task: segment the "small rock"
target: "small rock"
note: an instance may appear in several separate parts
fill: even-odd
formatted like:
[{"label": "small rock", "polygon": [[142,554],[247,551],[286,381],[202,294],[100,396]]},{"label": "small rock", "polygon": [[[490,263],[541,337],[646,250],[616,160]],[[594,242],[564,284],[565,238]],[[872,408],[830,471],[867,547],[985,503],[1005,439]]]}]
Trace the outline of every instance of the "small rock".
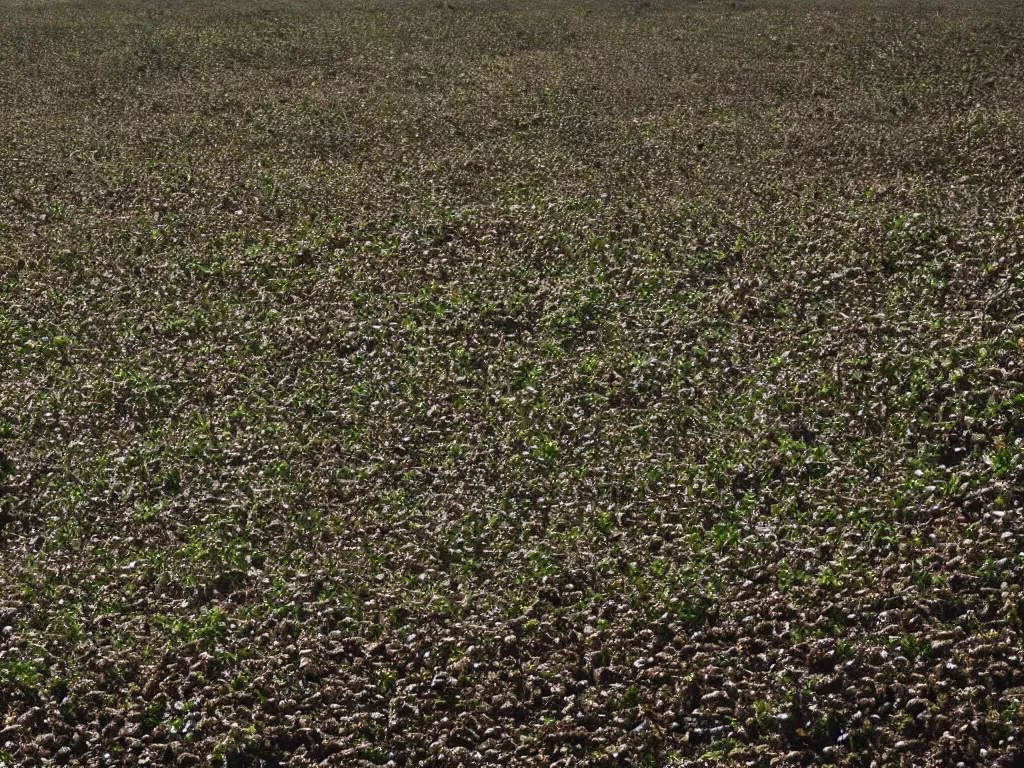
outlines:
[{"label": "small rock", "polygon": [[916,715],[926,710],[930,707],[930,703],[927,699],[918,697],[910,699],[906,704],[904,708],[910,715]]},{"label": "small rock", "polygon": [[17,718],[16,724],[23,727],[29,728],[41,723],[44,718],[44,711],[39,707],[35,707],[27,711]]},{"label": "small rock", "polygon": [[701,697],[700,704],[703,705],[729,702],[730,700],[729,694],[723,690],[716,690]]}]

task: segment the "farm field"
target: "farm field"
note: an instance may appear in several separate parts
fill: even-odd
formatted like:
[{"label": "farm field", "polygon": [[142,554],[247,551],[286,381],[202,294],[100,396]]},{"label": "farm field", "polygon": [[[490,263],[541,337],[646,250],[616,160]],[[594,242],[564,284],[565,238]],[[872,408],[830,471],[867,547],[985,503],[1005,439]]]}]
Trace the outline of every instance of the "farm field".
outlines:
[{"label": "farm field", "polygon": [[892,766],[1024,766],[1024,15],[1016,3],[776,0],[611,2],[108,0],[0,1],[0,766]]}]

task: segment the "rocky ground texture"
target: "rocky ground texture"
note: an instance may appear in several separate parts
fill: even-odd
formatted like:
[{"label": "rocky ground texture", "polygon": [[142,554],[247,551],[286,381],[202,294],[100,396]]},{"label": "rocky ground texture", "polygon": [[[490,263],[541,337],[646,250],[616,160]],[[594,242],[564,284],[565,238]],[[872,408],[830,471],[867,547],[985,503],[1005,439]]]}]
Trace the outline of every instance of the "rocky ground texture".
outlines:
[{"label": "rocky ground texture", "polygon": [[0,20],[0,673],[0,765],[201,766],[1023,765],[1024,710],[1024,19],[1014,4],[713,0],[664,3],[306,2],[9,1]]}]

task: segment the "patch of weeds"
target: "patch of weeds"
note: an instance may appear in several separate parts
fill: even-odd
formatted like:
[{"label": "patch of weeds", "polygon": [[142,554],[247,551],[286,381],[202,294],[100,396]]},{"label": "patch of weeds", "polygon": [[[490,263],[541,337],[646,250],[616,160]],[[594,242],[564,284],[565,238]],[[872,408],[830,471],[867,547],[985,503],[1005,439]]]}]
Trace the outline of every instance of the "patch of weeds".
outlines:
[{"label": "patch of weeds", "polygon": [[166,709],[166,704],[159,700],[149,703],[142,712],[140,719],[140,723],[143,729],[147,732],[152,731],[163,719]]}]

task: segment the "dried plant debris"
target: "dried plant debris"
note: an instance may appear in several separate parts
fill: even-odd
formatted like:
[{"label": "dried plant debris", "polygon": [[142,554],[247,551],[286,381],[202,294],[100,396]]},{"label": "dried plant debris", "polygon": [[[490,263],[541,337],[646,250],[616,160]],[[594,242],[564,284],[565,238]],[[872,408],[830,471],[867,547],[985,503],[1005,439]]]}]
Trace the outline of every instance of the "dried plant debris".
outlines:
[{"label": "dried plant debris", "polygon": [[630,3],[354,2],[238,3],[11,0],[0,19],[0,664],[0,765],[350,766],[1021,765],[1024,710],[1024,20],[1013,4],[772,1]]}]

